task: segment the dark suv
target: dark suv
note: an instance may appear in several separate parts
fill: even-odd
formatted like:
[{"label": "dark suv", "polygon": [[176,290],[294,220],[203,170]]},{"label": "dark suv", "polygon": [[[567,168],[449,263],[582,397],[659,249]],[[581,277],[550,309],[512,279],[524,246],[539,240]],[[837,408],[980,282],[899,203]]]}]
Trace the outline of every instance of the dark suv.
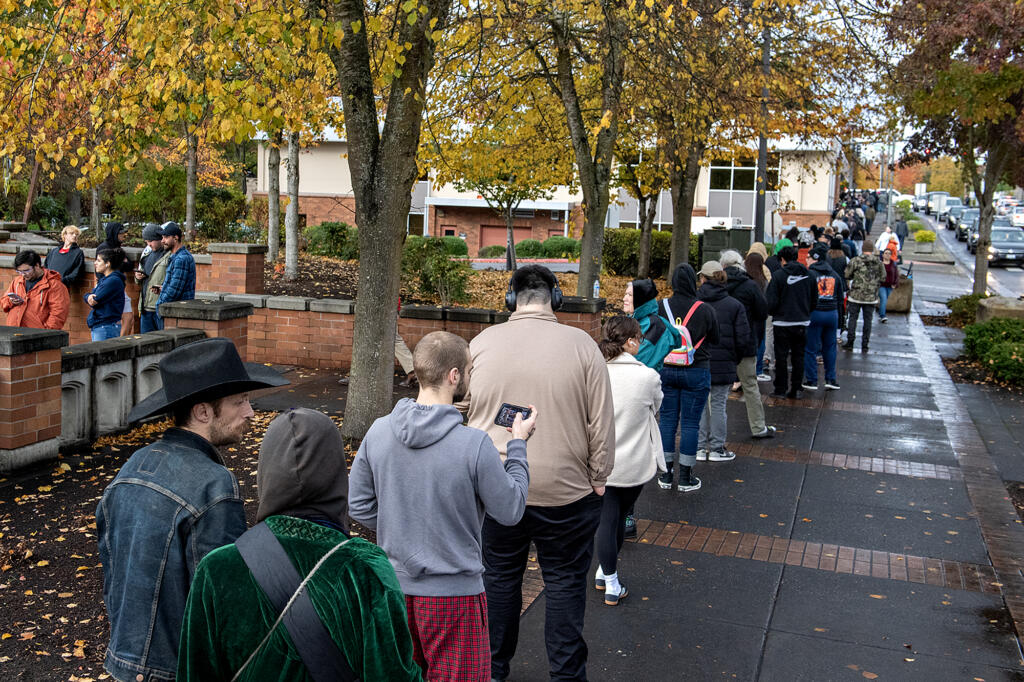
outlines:
[{"label": "dark suv", "polygon": [[966,208],[956,220],[954,227],[957,240],[961,241],[965,241],[972,226],[974,221],[980,217],[980,208]]},{"label": "dark suv", "polygon": [[[972,254],[976,253],[979,234],[978,229],[978,223],[980,219],[975,219],[972,223],[967,241],[967,248]],[[1012,223],[1009,218],[1002,216],[998,216],[993,219],[992,228],[993,234],[997,228],[1013,228]],[[1014,228],[1019,231],[1021,228]]]},{"label": "dark suv", "polygon": [[991,265],[1003,264],[1024,266],[1024,230],[1017,227],[992,229],[991,242],[989,249],[988,259]]}]

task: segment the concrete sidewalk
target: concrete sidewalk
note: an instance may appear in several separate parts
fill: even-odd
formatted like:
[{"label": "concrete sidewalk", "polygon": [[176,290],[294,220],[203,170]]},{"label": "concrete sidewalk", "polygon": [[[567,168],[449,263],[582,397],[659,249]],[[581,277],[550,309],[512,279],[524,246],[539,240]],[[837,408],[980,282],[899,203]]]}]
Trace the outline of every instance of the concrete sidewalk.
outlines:
[{"label": "concrete sidewalk", "polygon": [[[1021,561],[1024,531],[1008,499],[995,462],[1021,470],[1021,450],[990,456],[970,416],[983,409],[976,395],[965,401],[947,375],[933,341],[917,314],[889,316],[889,325],[875,324],[869,354],[841,352],[839,362],[840,391],[806,393],[800,401],[766,399],[767,415],[781,431],[773,441],[751,441],[741,400],[728,401],[730,446],[739,455],[733,463],[697,463],[704,487],[697,493],[666,492],[649,483],[636,506],[641,537],[623,549],[619,572],[631,595],[617,607],[605,607],[596,590],[590,592],[585,630],[590,650],[588,673],[592,680],[756,679],[761,680],[908,679],[1024,679],[1017,635],[1022,629]],[[543,593],[526,609],[511,680],[547,679],[543,631],[545,603]]]}]

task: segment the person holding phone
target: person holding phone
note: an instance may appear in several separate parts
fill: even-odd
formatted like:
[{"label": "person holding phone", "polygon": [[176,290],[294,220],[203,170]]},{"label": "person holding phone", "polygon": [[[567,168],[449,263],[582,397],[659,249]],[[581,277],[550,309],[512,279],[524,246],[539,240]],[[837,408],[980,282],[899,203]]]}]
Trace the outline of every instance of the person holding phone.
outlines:
[{"label": "person holding phone", "polygon": [[39,254],[31,250],[22,250],[15,256],[14,265],[17,276],[0,301],[0,308],[7,313],[6,326],[61,330],[67,319],[69,308],[69,293],[66,286],[62,283],[60,274],[43,267]]},{"label": "person holding phone", "polygon": [[97,252],[94,263],[97,283],[93,290],[84,296],[85,301],[92,309],[87,318],[87,323],[91,331],[91,341],[98,341],[119,337],[121,330],[121,321],[124,305],[125,276],[120,269],[124,261],[125,255],[121,249],[104,249]]},{"label": "person holding phone", "polygon": [[488,645],[487,599],[484,591],[481,531],[485,519],[511,526],[523,518],[530,479],[526,445],[538,418],[536,407],[528,406],[528,416],[508,405],[496,418],[509,423],[505,462],[486,432],[463,425],[461,413],[453,405],[467,394],[471,361],[467,341],[451,333],[440,331],[428,334],[416,346],[412,359],[420,387],[416,400],[402,398],[390,414],[375,421],[361,443],[351,469],[348,513],[353,519],[376,531],[379,546],[387,553],[404,593],[415,658],[429,680],[489,680],[491,655]]}]

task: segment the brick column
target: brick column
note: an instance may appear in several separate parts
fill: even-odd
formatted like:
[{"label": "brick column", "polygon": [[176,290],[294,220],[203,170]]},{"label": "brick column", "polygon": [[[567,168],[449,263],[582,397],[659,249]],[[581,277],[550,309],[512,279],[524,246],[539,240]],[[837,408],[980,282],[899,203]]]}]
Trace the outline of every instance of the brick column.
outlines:
[{"label": "brick column", "polygon": [[181,328],[202,330],[210,337],[223,337],[231,339],[235,344],[240,356],[243,360],[247,359],[248,345],[248,317],[253,314],[253,306],[247,303],[228,301],[196,300],[165,303],[160,306],[160,313],[165,322],[165,329]]},{"label": "brick column", "polygon": [[601,298],[596,299],[571,296],[564,296],[563,305],[556,314],[559,322],[582,329],[592,336],[596,340],[600,340],[601,336],[602,313],[605,307],[605,299]]},{"label": "brick column", "polygon": [[57,457],[59,448],[58,437],[61,431],[61,348],[68,344],[68,332],[11,327],[0,327],[0,471],[8,471],[38,461]]},{"label": "brick column", "polygon": [[208,245],[207,250],[211,257],[211,270],[210,277],[206,285],[209,290],[219,292],[235,294],[264,294],[264,266],[268,249],[265,245],[235,243],[212,243]]}]

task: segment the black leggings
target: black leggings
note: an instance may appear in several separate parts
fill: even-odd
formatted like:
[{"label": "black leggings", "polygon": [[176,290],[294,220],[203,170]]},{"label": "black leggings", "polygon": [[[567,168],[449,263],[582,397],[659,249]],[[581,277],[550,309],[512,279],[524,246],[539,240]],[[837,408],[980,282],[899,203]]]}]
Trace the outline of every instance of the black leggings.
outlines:
[{"label": "black leggings", "polygon": [[621,549],[624,539],[624,523],[627,512],[633,505],[641,493],[643,486],[625,487],[615,487],[607,486],[603,498],[600,523],[596,535],[596,546],[597,556],[602,572],[607,575],[616,574],[618,553]]}]

